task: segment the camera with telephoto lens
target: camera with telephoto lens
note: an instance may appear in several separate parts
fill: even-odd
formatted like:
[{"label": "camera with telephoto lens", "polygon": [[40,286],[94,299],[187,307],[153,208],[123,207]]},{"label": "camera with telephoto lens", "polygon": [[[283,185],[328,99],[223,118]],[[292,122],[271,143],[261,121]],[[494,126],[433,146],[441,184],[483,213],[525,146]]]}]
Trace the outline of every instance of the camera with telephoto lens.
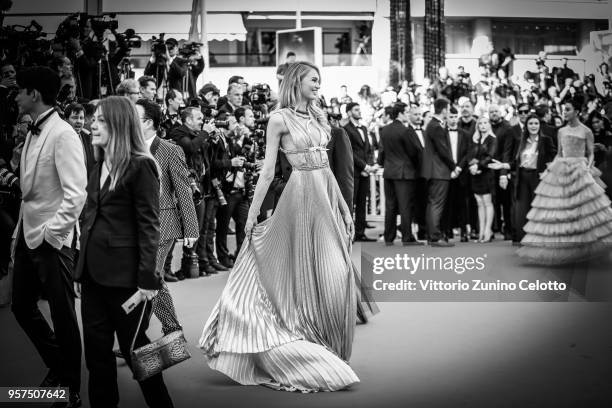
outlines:
[{"label": "camera with telephoto lens", "polygon": [[217,178],[213,178],[211,182],[212,185],[214,189],[218,199],[221,206],[226,206],[227,202],[224,195],[222,190],[221,189],[221,183]]},{"label": "camera with telephoto lens", "polygon": [[192,193],[192,198],[194,202],[195,206],[197,206],[201,203],[203,199],[203,195],[197,181],[198,180],[196,175],[194,171],[190,171],[189,176],[189,183]]},{"label": "camera with telephoto lens", "polygon": [[11,194],[17,197],[21,195],[20,185],[19,183],[19,179],[16,175],[6,168],[0,168],[0,186],[9,190]]},{"label": "camera with telephoto lens", "polygon": [[270,88],[268,84],[262,83],[258,83],[253,85],[249,94],[249,98],[251,102],[254,106],[264,104],[270,101]]}]

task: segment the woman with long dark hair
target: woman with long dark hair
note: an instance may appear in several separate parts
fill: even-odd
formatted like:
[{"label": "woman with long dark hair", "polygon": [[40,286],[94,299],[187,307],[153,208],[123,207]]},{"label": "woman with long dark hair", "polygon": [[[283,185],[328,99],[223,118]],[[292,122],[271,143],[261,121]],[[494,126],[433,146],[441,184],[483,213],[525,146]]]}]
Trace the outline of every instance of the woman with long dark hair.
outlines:
[{"label": "woman with long dark hair", "polygon": [[[246,226],[247,235],[222,295],[206,324],[199,345],[203,349],[209,365],[244,385],[259,384],[282,390],[308,392],[340,390],[360,381],[347,363],[350,358],[359,297],[356,281],[359,277],[351,261],[350,246],[354,232],[352,216],[329,165],[326,149],[331,130],[324,113],[317,105],[321,71],[308,62],[297,62],[288,67],[280,88],[278,109],[271,115],[268,126],[265,160],[255,191]],[[275,173],[276,156],[280,147],[294,168],[272,216],[259,224],[255,225],[264,198]]]},{"label": "woman with long dark hair", "polygon": [[516,172],[516,176],[514,180],[515,208],[515,226],[518,242],[525,236],[523,228],[527,221],[527,214],[531,208],[531,204],[535,196],[535,191],[540,181],[540,176],[546,168],[546,165],[554,159],[555,154],[555,150],[553,142],[551,138],[543,134],[541,130],[541,121],[539,117],[535,115],[530,115],[525,122],[525,124],[514,160],[510,163],[511,169]]},{"label": "woman with long dark hair", "polygon": [[487,167],[493,160],[497,147],[497,141],[495,135],[492,130],[489,120],[486,116],[481,116],[476,123],[476,130],[473,136],[467,159],[471,178],[471,186],[478,208],[479,233],[478,242],[488,242],[492,240],[492,226],[494,215],[494,211],[492,199],[495,189],[494,172]]},{"label": "woman with long dark hair", "polygon": [[592,131],[594,139],[594,157],[595,165],[598,166],[605,160],[607,151],[612,150],[612,128],[609,120],[597,111],[593,111],[589,115],[586,122],[587,127]]},{"label": "woman with long dark hair", "polygon": [[[91,407],[117,407],[119,400],[115,355],[112,350],[116,334],[122,354],[131,368],[130,351],[132,340],[136,337],[134,348],[150,343],[145,333],[148,326],[152,299],[161,287],[161,277],[156,272],[155,263],[159,240],[159,204],[160,188],[158,167],[145,144],[137,110],[133,102],[124,97],[112,96],[101,100],[95,112],[91,130],[97,164],[90,176],[87,188],[88,196],[82,227],[81,252],[75,273],[76,279],[82,283],[82,301],[81,310],[83,325],[85,355],[89,376],[89,399]],[[161,373],[139,382],[148,407],[173,407]],[[137,292],[143,301],[127,315],[121,305]],[[139,320],[146,304],[145,316],[138,332]]]}]

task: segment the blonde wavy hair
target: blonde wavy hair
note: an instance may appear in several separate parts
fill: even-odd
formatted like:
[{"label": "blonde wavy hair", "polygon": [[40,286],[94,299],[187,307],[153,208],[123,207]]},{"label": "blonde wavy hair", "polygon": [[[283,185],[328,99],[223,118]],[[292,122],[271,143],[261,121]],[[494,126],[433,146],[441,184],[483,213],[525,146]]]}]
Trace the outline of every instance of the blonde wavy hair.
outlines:
[{"label": "blonde wavy hair", "polygon": [[[145,143],[138,112],[133,102],[126,97],[118,96],[111,96],[101,99],[97,107],[104,118],[109,135],[108,144],[106,148],[111,167],[109,174],[110,180],[110,191],[113,191],[129,166],[132,156],[150,158],[155,163],[159,176],[159,169],[155,160],[147,148]],[[94,145],[94,155],[97,160],[104,160],[105,152],[102,148]]]},{"label": "blonde wavy hair", "polygon": [[[486,116],[483,115],[478,118],[475,128],[475,134],[474,132],[473,139],[474,143],[479,143],[487,138],[487,136],[492,136],[494,139],[496,136],[492,129],[492,124],[491,126],[490,119]],[[488,124],[488,128],[484,135],[480,133],[479,127],[480,123],[484,120],[487,120]]]},{"label": "blonde wavy hair", "polygon": [[[290,64],[285,73],[282,81],[280,85],[277,109],[287,108],[295,110],[298,104],[303,101],[302,88],[302,82],[311,70],[315,70],[321,78],[320,69],[315,65],[306,61],[300,61]],[[307,109],[310,114],[316,119],[319,124],[325,131],[329,141],[331,129],[325,113],[318,105],[318,100],[315,99],[308,102]]]}]

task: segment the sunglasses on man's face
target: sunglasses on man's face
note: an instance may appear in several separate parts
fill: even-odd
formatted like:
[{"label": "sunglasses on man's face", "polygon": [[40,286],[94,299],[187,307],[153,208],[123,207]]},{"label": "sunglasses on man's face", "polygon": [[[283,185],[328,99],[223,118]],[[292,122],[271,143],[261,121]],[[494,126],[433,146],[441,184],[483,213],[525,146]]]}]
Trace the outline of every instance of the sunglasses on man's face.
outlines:
[{"label": "sunglasses on man's face", "polygon": [[530,112],[527,110],[519,110],[518,113],[521,114],[527,114]]}]

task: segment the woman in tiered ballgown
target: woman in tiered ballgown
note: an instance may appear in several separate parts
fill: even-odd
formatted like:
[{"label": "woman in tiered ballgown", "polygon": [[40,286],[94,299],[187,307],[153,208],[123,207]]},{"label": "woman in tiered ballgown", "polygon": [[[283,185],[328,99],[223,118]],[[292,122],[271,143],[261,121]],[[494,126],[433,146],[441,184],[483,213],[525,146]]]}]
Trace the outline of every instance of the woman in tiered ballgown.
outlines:
[{"label": "woman in tiered ballgown", "polygon": [[[350,246],[353,233],[353,223],[351,215],[329,166],[325,147],[329,140],[330,128],[316,102],[320,76],[318,67],[301,61],[289,67],[280,86],[279,107],[271,116],[268,125],[265,161],[255,192],[247,223],[247,236],[224,290],[205,326],[199,345],[203,350],[210,366],[244,385],[260,384],[283,390],[307,392],[340,390],[360,381],[347,363],[351,353],[358,297],[355,268],[350,259]],[[260,224],[254,225],[264,197],[272,180],[279,146],[294,168],[273,215]]]},{"label": "woman in tiered ballgown", "polygon": [[558,131],[558,154],[544,173],[535,192],[535,197],[527,217],[529,221],[524,228],[526,234],[521,242],[523,246],[518,251],[518,255],[536,263],[554,265],[583,261],[608,253],[612,247],[612,210],[610,201],[605,193],[603,183],[599,178],[601,172],[593,167],[593,133],[578,120],[579,105],[576,101],[563,104],[564,114],[569,124]]}]

